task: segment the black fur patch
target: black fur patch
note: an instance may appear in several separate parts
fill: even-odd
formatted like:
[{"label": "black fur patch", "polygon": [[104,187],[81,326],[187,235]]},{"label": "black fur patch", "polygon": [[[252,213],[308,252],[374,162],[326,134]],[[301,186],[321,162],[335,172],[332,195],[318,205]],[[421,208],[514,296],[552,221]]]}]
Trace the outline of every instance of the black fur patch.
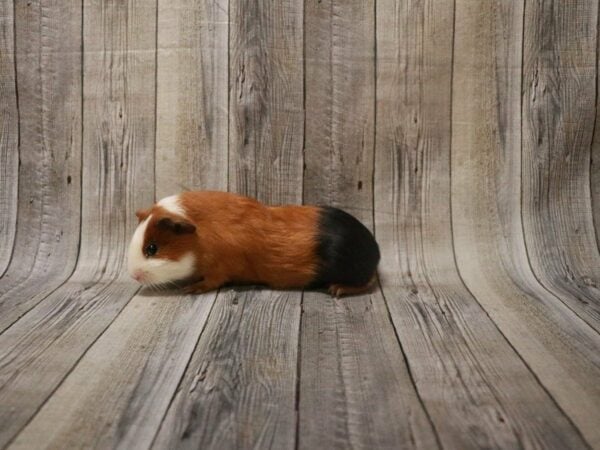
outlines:
[{"label": "black fur patch", "polygon": [[322,207],[318,227],[318,238],[317,255],[319,259],[319,271],[313,286],[322,287],[331,284],[338,284],[357,287],[362,286],[369,282],[374,274],[380,258],[379,247],[370,231],[359,221],[351,215],[339,209],[331,207]]}]

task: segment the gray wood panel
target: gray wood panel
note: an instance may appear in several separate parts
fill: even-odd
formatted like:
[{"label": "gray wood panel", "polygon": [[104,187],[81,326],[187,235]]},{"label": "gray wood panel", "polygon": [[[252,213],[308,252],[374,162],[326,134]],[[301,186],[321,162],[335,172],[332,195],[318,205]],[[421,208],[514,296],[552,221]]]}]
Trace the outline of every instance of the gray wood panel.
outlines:
[{"label": "gray wood panel", "polygon": [[[14,246],[16,250],[9,267],[0,280],[0,333],[66,280],[74,269],[79,243],[80,208],[81,136],[81,104],[82,100],[81,73],[82,68],[81,45],[81,6],[73,3],[56,3],[40,0],[28,2],[16,2],[14,7],[17,86],[19,90],[19,145],[22,150],[19,157],[17,224]],[[15,184],[17,177],[14,172],[8,182]]]},{"label": "gray wood panel", "polygon": [[174,393],[208,315],[215,294],[208,294],[202,297],[168,297],[139,295],[133,299],[87,353],[50,399],[10,447],[27,449],[38,448],[149,448]]},{"label": "gray wood panel", "polygon": [[522,168],[523,222],[527,247],[534,272],[543,284],[558,295],[571,309],[596,330],[600,332],[600,258],[594,231],[590,197],[590,151],[595,117],[597,25],[598,9],[597,2],[577,1],[571,3],[543,1],[526,5],[524,22],[523,87],[523,131]]},{"label": "gray wood panel", "polygon": [[334,299],[323,293],[305,292],[303,300],[298,439],[300,449],[331,448],[412,448],[435,449],[439,446],[430,423],[413,385],[401,349],[395,336],[381,292],[377,289],[373,294]]},{"label": "gray wood panel", "polygon": [[228,134],[228,1],[190,0],[158,1],[157,106],[156,169],[157,199],[185,190],[202,189],[227,190]]},{"label": "gray wood panel", "polygon": [[[82,190],[82,245],[76,270],[67,283],[53,293],[0,336],[1,384],[0,395],[1,413],[0,445],[4,445],[18,433],[54,392],[88,349],[106,329],[138,289],[124,272],[124,249],[136,223],[134,211],[152,201],[154,191],[153,180],[146,175],[153,172],[154,144],[154,117],[155,29],[147,25],[156,23],[142,18],[155,18],[156,8],[154,1],[145,4],[86,2],[83,21],[84,74],[84,116]],[[25,431],[20,435],[21,443],[33,438],[47,446],[62,445]],[[62,418],[54,416],[46,426],[59,428],[57,424]],[[59,17],[62,22],[70,15],[64,13]],[[76,32],[81,33],[80,21]]]},{"label": "gray wood panel", "polygon": [[[215,293],[192,297],[143,291],[131,300],[116,319],[88,352],[15,443],[14,447],[30,448],[49,443],[53,447],[96,446],[106,448],[149,448],[186,368],[216,297]],[[203,41],[202,45],[221,49],[221,54],[204,54],[202,48],[188,49],[200,53],[199,60],[207,76],[203,84],[192,87],[187,83],[157,86],[157,110],[164,113],[173,109],[170,98],[188,98],[191,104],[203,101],[205,91],[212,91],[216,103],[212,106],[216,114],[227,110],[227,86],[221,82],[227,79],[227,66],[223,67],[222,60],[227,60],[227,28],[226,24],[227,10],[209,3],[197,5],[199,11],[194,11],[194,5],[183,3],[173,10],[165,5],[158,5],[158,23],[165,24],[165,30],[158,30],[159,38],[173,32],[171,25],[211,10],[215,14],[214,23],[204,21],[201,26],[220,29],[219,33],[206,35],[214,39],[213,43]],[[158,198],[173,192],[183,178],[193,186],[201,186],[211,179],[212,188],[226,190],[227,162],[218,158],[205,160],[207,165],[197,166],[189,163],[190,152],[201,151],[197,149],[171,151],[170,157],[162,161],[157,146],[158,176],[156,187]],[[192,126],[182,110],[174,119],[156,122],[163,136],[177,136],[180,130]],[[174,55],[167,51],[157,53],[158,80],[169,78]],[[136,10],[137,17],[145,17],[148,24],[152,19],[154,4],[148,1],[143,10]],[[219,148],[226,155],[227,135]],[[175,55],[183,60],[191,55],[187,54]]]},{"label": "gray wood panel", "polygon": [[[348,448],[600,448],[599,416],[600,338],[600,147],[598,133],[598,3],[591,0],[521,2],[485,1],[197,0],[90,0],[74,2],[0,0],[0,448]],[[133,211],[183,189],[230,189],[270,203],[326,203],[348,210],[374,230],[383,252],[379,286],[371,294],[334,299],[321,292],[277,291],[244,286],[197,296],[141,291],[125,272],[124,252],[137,222]]]},{"label": "gray wood panel", "polygon": [[165,449],[180,448],[226,449],[233,448],[294,448],[296,423],[295,399],[296,391],[296,368],[300,311],[300,296],[299,292],[258,291],[251,289],[238,292],[228,289],[219,294],[205,331],[201,337],[188,368],[161,427],[153,448]]},{"label": "gray wood panel", "polygon": [[17,100],[16,71],[16,65],[14,35],[15,26],[14,21],[14,8],[11,0],[1,0],[0,5],[0,277],[7,267],[13,251],[13,246],[16,228],[16,219],[19,151],[18,146],[19,118]]},{"label": "gray wood panel", "polygon": [[[154,443],[153,448],[295,448],[296,414],[297,367],[301,292],[244,289],[240,292],[228,289],[219,293],[207,324]],[[273,203],[301,203],[301,191],[303,126],[302,21],[302,1],[271,3],[269,1],[230,3],[230,113],[229,189]]]},{"label": "gray wood panel", "polygon": [[[468,287],[507,339],[525,361],[548,391],[592,445],[599,445],[597,419],[600,415],[600,393],[598,384],[585,382],[591,379],[600,379],[600,336],[553,295],[538,284],[528,263],[521,219],[521,119],[520,115],[522,38],[523,34],[523,5],[510,6],[503,2],[477,2],[457,1],[453,92],[471,91],[470,96],[455,96],[453,101],[452,160],[452,218],[458,266]],[[560,414],[555,408],[545,408],[545,415]]]},{"label": "gray wood panel", "polygon": [[[414,388],[383,298],[378,288],[372,294],[334,300],[324,293],[304,292],[301,337],[298,441],[301,449],[331,448],[437,448],[436,438]],[[375,104],[374,42],[375,38],[374,1],[350,2],[327,0],[305,2],[306,132],[304,186],[304,203],[335,205],[351,212],[372,230],[373,224],[373,172]]]},{"label": "gray wood panel", "polygon": [[[596,102],[595,106],[596,110],[591,151],[590,172],[590,178],[592,202],[592,211],[598,249],[600,252],[600,132],[598,129],[600,126],[599,114],[600,116],[600,97],[598,94],[600,91],[600,58],[597,58],[596,77]],[[600,54],[600,37],[597,37],[597,54]]]},{"label": "gray wood panel", "polygon": [[427,2],[407,5],[400,2],[378,2],[377,13],[377,130],[375,203],[376,237],[389,245],[384,249],[381,269],[383,292],[419,394],[429,414],[442,446],[449,448],[579,448],[585,445],[577,431],[559,409],[463,284],[456,269],[453,253],[450,220],[450,146],[453,7],[443,2]]},{"label": "gray wood panel", "polygon": [[279,2],[241,0],[230,3],[229,68],[230,108],[229,113],[229,190],[249,195],[267,203],[293,204],[301,202],[303,129],[303,2],[299,0],[283,0]]},{"label": "gray wood panel", "polygon": [[304,49],[305,53],[306,117],[304,190],[304,202],[308,204],[326,204],[342,208],[372,223],[373,152],[374,148],[374,93],[375,73],[374,68],[375,24],[374,17],[375,1],[365,1],[307,0],[305,4],[305,30]]}]

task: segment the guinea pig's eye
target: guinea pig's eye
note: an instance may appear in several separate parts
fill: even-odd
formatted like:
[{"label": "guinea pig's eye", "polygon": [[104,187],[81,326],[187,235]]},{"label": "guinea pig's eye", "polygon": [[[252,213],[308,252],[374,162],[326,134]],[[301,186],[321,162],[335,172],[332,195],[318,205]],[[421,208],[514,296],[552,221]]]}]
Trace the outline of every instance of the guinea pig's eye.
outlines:
[{"label": "guinea pig's eye", "polygon": [[154,256],[156,253],[158,249],[157,245],[153,243],[147,245],[144,251],[145,255],[148,256]]}]

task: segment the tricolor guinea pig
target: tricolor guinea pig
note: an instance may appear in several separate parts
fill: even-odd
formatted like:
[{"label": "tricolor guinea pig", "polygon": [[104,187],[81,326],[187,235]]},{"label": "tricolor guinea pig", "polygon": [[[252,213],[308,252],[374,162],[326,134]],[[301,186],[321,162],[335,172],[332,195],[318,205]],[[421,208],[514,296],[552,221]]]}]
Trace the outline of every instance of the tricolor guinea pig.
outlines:
[{"label": "tricolor guinea pig", "polygon": [[295,288],[327,288],[332,295],[354,294],[368,291],[376,278],[376,270],[380,257],[378,245],[369,230],[355,218],[342,210],[330,207],[306,206],[267,206],[251,198],[224,192],[185,192],[161,200],[150,208],[136,212],[139,222],[128,249],[128,271],[133,278],[145,285],[155,286],[184,283],[184,292],[199,293],[215,289],[227,283],[262,284],[278,289]]}]

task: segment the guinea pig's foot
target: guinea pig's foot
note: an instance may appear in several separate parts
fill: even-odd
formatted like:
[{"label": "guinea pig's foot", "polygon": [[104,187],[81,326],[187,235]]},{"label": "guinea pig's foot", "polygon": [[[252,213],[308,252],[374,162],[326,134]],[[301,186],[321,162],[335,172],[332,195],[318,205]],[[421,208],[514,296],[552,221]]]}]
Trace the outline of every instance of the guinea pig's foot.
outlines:
[{"label": "guinea pig's foot", "polygon": [[371,289],[371,283],[363,286],[348,286],[337,284],[333,284],[329,285],[328,292],[332,297],[339,298],[345,295],[354,295],[361,294],[367,292]]},{"label": "guinea pig's foot", "polygon": [[211,291],[217,289],[222,284],[208,281],[205,279],[203,279],[186,285],[182,287],[182,292],[185,294],[199,294]]}]

